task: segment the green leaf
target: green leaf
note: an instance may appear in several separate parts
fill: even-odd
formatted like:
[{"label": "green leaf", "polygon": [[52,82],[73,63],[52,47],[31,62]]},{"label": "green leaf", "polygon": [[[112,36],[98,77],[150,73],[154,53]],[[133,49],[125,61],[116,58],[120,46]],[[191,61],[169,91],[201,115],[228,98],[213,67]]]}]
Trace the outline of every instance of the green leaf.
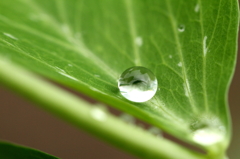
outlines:
[{"label": "green leaf", "polygon": [[41,152],[37,150],[32,149],[25,147],[13,144],[5,142],[0,142],[0,158],[5,159],[57,159],[57,157],[52,156],[48,154]]},{"label": "green leaf", "polygon": [[102,105],[92,105],[86,101],[41,79],[37,76],[8,61],[4,60],[0,57],[0,79],[0,83],[8,86],[20,94],[28,98],[38,104],[42,108],[58,116],[80,128],[85,130],[100,138],[141,158],[166,158],[173,159],[171,158],[193,159],[202,159],[206,157],[204,155],[185,148],[162,137],[157,137],[151,133],[145,131],[141,128],[123,121],[113,115],[102,108]]},{"label": "green leaf", "polygon": [[[0,52],[4,57],[56,81],[71,87],[90,96],[131,114],[149,123],[157,126],[169,133],[185,141],[199,146],[207,150],[210,155],[222,155],[228,146],[231,134],[226,95],[236,62],[236,54],[238,23],[238,7],[237,0],[221,0],[217,1],[199,0],[186,0],[182,1],[174,0],[149,1],[139,0],[103,0],[99,1],[91,0],[54,0],[50,1],[46,0],[39,1],[35,0],[15,0],[13,1],[0,1],[0,8]],[[117,79],[124,70],[130,67],[139,65],[143,66],[154,72],[158,80],[159,90],[153,99],[144,103],[137,103],[129,102],[120,95],[117,86]]]}]

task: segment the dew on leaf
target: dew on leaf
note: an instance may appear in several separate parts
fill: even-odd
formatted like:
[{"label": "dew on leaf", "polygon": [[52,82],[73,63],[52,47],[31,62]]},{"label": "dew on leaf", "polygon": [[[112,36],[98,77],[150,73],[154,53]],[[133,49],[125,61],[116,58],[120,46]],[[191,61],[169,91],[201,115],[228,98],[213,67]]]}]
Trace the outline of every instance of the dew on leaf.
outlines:
[{"label": "dew on leaf", "polygon": [[180,32],[184,32],[185,30],[185,26],[183,25],[179,25],[178,28],[179,33]]},{"label": "dew on leaf", "polygon": [[194,9],[194,10],[196,13],[199,12],[200,6],[199,8],[199,4],[196,4],[195,8]]},{"label": "dew on leaf", "polygon": [[118,81],[118,87],[122,96],[129,100],[133,102],[144,102],[150,100],[155,94],[157,90],[158,86],[157,80],[155,75],[148,69],[144,67],[136,66],[134,67],[132,67],[124,71],[121,75]]},{"label": "dew on leaf", "polygon": [[182,62],[179,62],[178,65],[180,67],[182,67]]},{"label": "dew on leaf", "polygon": [[215,144],[219,142],[223,142],[221,141],[224,140],[224,136],[226,132],[226,130],[225,128],[218,118],[214,116],[207,115],[207,116],[202,117],[194,122],[191,126],[191,128],[193,131],[192,135],[192,139],[196,142],[203,145],[209,146]]}]

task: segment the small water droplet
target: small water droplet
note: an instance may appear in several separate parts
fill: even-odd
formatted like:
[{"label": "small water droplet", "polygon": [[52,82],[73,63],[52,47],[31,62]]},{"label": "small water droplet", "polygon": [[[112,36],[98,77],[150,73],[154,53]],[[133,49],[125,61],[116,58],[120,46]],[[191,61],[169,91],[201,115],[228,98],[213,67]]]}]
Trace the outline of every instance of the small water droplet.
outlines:
[{"label": "small water droplet", "polygon": [[155,94],[157,90],[158,86],[157,80],[155,75],[148,69],[144,67],[136,66],[134,67],[132,67],[126,70],[122,73],[118,82],[118,86],[121,94],[127,99],[133,102],[144,102],[150,100]]},{"label": "small water droplet", "polygon": [[135,40],[136,45],[140,47],[141,45],[142,47],[143,41],[141,37],[140,37],[136,37]]},{"label": "small water droplet", "polygon": [[94,76],[98,78],[101,76],[96,74]]},{"label": "small water droplet", "polygon": [[206,46],[207,36],[204,36],[203,43],[203,53],[205,57],[208,51],[207,44]]},{"label": "small water droplet", "polygon": [[185,26],[183,25],[179,25],[178,28],[179,33],[180,32],[184,32],[185,30]]},{"label": "small water droplet", "polygon": [[194,10],[196,13],[199,12],[200,6],[199,8],[199,4],[196,4],[195,8],[194,9]]},{"label": "small water droplet", "polygon": [[128,114],[124,113],[120,115],[119,118],[125,122],[129,124],[135,124],[136,121],[134,117]]},{"label": "small water droplet", "polygon": [[70,67],[74,66],[72,64],[68,64],[69,68]]},{"label": "small water droplet", "polygon": [[93,110],[90,111],[90,115],[96,120],[102,122],[106,120],[107,118],[106,112],[103,112],[105,111],[100,108],[96,107],[95,107],[91,109]]},{"label": "small water droplet", "polygon": [[159,136],[159,137],[162,136],[162,133],[160,129],[156,127],[153,126],[149,128],[148,131],[149,132],[154,135]]},{"label": "small water droplet", "polygon": [[182,67],[182,62],[179,62],[178,65],[180,67]]},{"label": "small water droplet", "polygon": [[172,55],[169,55],[169,58],[172,58]]}]

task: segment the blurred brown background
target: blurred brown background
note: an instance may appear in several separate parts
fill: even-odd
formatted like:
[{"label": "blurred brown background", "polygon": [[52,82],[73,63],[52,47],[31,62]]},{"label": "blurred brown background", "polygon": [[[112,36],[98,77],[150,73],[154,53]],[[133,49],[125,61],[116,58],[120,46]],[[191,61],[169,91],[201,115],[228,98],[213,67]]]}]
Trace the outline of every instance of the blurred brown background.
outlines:
[{"label": "blurred brown background", "polygon": [[[64,159],[96,159],[94,158],[103,159],[136,159],[132,156],[114,148],[107,144],[93,137],[55,117],[39,109],[33,104],[13,93],[6,88],[0,86],[0,140],[6,140],[38,149]],[[231,86],[229,96],[230,110],[232,115],[233,129],[233,137],[228,153],[229,159],[236,159],[240,158],[240,106],[240,82],[240,62],[238,63],[235,74]],[[238,62],[240,59],[238,56]]]}]

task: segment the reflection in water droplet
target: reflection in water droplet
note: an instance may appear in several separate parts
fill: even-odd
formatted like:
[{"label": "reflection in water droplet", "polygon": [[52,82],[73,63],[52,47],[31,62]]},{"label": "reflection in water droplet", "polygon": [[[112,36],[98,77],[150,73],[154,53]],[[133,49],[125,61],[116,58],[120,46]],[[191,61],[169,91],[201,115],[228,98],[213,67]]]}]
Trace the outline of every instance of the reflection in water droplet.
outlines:
[{"label": "reflection in water droplet", "polygon": [[178,28],[179,33],[180,32],[184,32],[185,30],[185,26],[183,25],[179,25]]},{"label": "reflection in water droplet", "polygon": [[105,111],[100,108],[96,107],[92,108],[92,110],[90,111],[90,115],[96,120],[102,122],[106,120],[107,118],[107,116],[105,112],[103,112]]},{"label": "reflection in water droplet", "polygon": [[148,69],[143,67],[137,66],[136,67],[132,67],[124,71],[120,77],[119,81],[118,82],[118,86],[120,90],[120,93],[127,99],[134,102],[144,102],[150,100],[155,94],[157,90],[158,85],[157,80],[154,74]]},{"label": "reflection in water droplet", "polygon": [[134,117],[128,114],[124,113],[120,115],[119,118],[125,122],[131,124],[135,124],[136,121]]}]

